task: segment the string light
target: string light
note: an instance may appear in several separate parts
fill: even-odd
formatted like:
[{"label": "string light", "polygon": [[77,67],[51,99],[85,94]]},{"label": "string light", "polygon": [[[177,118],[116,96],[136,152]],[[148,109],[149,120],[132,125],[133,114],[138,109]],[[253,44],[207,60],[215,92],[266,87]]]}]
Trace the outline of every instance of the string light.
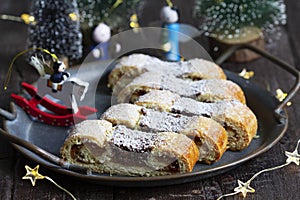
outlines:
[{"label": "string light", "polygon": [[22,22],[26,24],[30,24],[35,25],[36,23],[34,16],[29,15],[29,14],[24,13],[22,14],[20,15],[22,16],[17,16],[2,14],[0,15],[0,19],[3,20],[13,21],[18,22]]},{"label": "string light", "polygon": [[73,12],[74,13],[70,13],[69,16],[72,21],[77,21],[78,19],[78,18],[77,14]]},{"label": "string light", "polygon": [[128,18],[124,16],[124,12],[129,18],[132,13],[136,13],[136,9],[143,3],[143,1],[135,0],[125,0],[127,1],[119,0],[79,0],[78,5],[80,16],[80,21],[85,28],[91,28],[98,25],[100,23],[104,23],[108,25],[112,29],[118,30],[123,29],[127,29],[130,22],[128,22]]},{"label": "string light", "polygon": [[34,50],[38,50],[48,54],[52,57],[54,61],[58,61],[58,57],[54,54],[45,49],[41,48],[31,48],[27,49],[21,52],[14,56],[9,66],[8,70],[4,83],[4,90],[7,90],[7,86],[10,80],[12,72],[13,66],[14,63],[17,58],[24,54],[26,54],[26,53]]},{"label": "string light", "polygon": [[[119,5],[123,3],[123,0],[116,0],[115,2],[109,10],[106,17],[110,16],[110,15]],[[104,18],[102,21],[103,21],[106,19]]]},{"label": "string light", "polygon": [[173,6],[173,4],[171,0],[166,0],[167,5],[172,8]]},{"label": "string light", "polygon": [[21,15],[21,19],[23,20],[25,24],[31,24],[35,25],[36,23],[34,16],[32,16],[28,14],[25,13]]},{"label": "string light", "polygon": [[225,194],[216,199],[219,200],[225,197],[232,196],[241,193],[243,197],[246,197],[247,193],[255,193],[255,189],[250,186],[251,182],[257,177],[261,174],[267,172],[276,170],[287,166],[293,163],[299,166],[300,162],[300,155],[298,151],[300,143],[300,139],[299,139],[296,146],[295,150],[292,152],[285,151],[285,155],[287,156],[286,162],[284,164],[262,170],[255,174],[247,181],[245,183],[239,180],[238,181],[238,185],[235,189],[234,187],[234,192],[232,193]]},{"label": "string light", "polygon": [[76,200],[76,199],[72,193],[71,193],[67,190],[58,184],[52,179],[50,177],[41,175],[38,171],[39,169],[39,165],[38,165],[34,168],[33,169],[26,165],[25,167],[26,171],[26,175],[21,179],[29,179],[31,182],[33,187],[34,186],[35,186],[37,180],[40,179],[40,180],[45,179],[49,181],[55,185],[57,187],[65,192],[74,200]]},{"label": "string light", "polygon": [[132,28],[135,33],[137,33],[139,29],[136,28],[140,28],[140,26],[138,22],[138,17],[136,13],[135,13],[131,15],[130,18],[130,25],[129,23],[130,28]]},{"label": "string light", "polygon": [[[36,23],[34,16],[32,16],[26,13],[22,13],[20,17],[19,16],[15,16],[3,14],[0,15],[0,19],[5,20],[13,21],[18,22],[25,22],[23,23],[28,24],[35,25]],[[72,19],[70,20],[77,21],[78,19],[78,17],[76,13],[70,13],[69,16]]]}]

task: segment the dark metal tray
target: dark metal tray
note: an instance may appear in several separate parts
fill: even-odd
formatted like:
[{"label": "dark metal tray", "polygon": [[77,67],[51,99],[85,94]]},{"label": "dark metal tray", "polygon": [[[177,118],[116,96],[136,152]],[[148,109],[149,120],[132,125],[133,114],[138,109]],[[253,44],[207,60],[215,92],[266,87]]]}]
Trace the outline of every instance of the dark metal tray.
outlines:
[{"label": "dark metal tray", "polygon": [[[17,150],[31,159],[45,167],[56,172],[99,184],[130,187],[129,186],[143,187],[167,185],[185,183],[217,175],[233,168],[248,160],[253,158],[266,151],[276,144],[286,131],[288,124],[288,116],[283,106],[289,101],[299,88],[299,72],[292,67],[265,52],[250,46],[239,46],[231,49],[216,61],[219,64],[226,60],[235,50],[242,48],[247,48],[261,54],[294,75],[296,78],[296,83],[290,91],[288,97],[281,103],[271,94],[264,89],[251,82],[240,77],[232,72],[226,71],[227,77],[241,86],[246,96],[247,104],[257,116],[259,128],[257,134],[259,138],[253,140],[249,147],[240,152],[233,152],[227,151],[219,161],[211,165],[206,165],[197,163],[192,172],[183,174],[153,177],[144,177],[112,176],[107,174],[89,173],[86,169],[64,162],[60,157],[59,150],[68,134],[67,128],[50,126],[33,120],[20,108],[12,103],[12,108],[13,114],[6,113],[2,110],[0,113],[8,118],[4,123],[5,130],[0,130],[2,135],[6,136]],[[111,102],[108,94],[102,93],[97,96],[102,100],[100,110],[105,110],[102,108],[110,106]]]}]

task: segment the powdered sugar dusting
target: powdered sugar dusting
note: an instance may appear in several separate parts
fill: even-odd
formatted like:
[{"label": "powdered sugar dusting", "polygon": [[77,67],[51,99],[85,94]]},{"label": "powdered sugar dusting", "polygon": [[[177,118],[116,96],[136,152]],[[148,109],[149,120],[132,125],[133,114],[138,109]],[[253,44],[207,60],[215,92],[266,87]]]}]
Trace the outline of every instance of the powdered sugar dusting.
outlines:
[{"label": "powdered sugar dusting", "polygon": [[178,133],[181,131],[185,128],[188,121],[189,121],[189,117],[184,116],[182,115],[178,115],[164,112],[160,112],[148,109],[143,108],[142,110],[143,114],[140,119],[139,124],[140,127],[144,130],[148,130],[156,132],[165,132],[163,131],[174,132]]},{"label": "powdered sugar dusting", "polygon": [[185,98],[183,97],[174,102],[174,103],[171,107],[171,109],[172,111],[177,113],[188,114],[188,115],[193,114],[198,115],[202,115],[210,117],[212,116],[213,108],[212,104],[211,103],[207,103],[199,102],[189,98]]},{"label": "powdered sugar dusting", "polygon": [[[132,67],[127,69],[126,74],[131,74],[129,70],[136,70],[141,73],[148,72],[152,72],[167,73],[173,76],[183,78],[190,78],[198,80],[201,79],[209,79],[213,78],[220,79],[227,79],[223,71],[219,66],[212,62],[201,59],[197,59],[197,58],[187,61],[173,62],[163,61],[155,57],[143,54],[132,54],[132,55],[121,58],[118,62],[115,68],[111,73],[118,73],[119,70],[123,71],[121,67]],[[115,75],[110,77],[116,77]]]},{"label": "powdered sugar dusting", "polygon": [[189,98],[179,98],[171,107],[172,112],[180,113],[190,115],[200,115],[209,117],[217,121],[223,125],[226,123],[226,120],[234,120],[243,124],[249,123],[248,120],[255,120],[256,118],[252,111],[245,105],[238,101],[225,101],[210,103],[199,102]]},{"label": "powdered sugar dusting", "polygon": [[[235,94],[239,93],[243,94],[241,88],[237,85],[230,81],[217,79],[209,79],[196,81],[184,80],[170,75],[170,74],[148,72],[141,75],[132,81],[119,95],[129,96],[137,89],[143,90],[143,88],[156,89],[164,90],[168,90],[179,95],[184,97],[195,98],[200,101],[207,101],[211,102],[225,100],[240,100],[240,96]],[[119,97],[118,99],[124,99]]]},{"label": "powdered sugar dusting", "polygon": [[113,134],[112,139],[113,144],[122,149],[129,151],[142,153],[143,152],[148,152],[152,150],[154,148],[155,142],[157,139],[157,134],[155,133],[148,133],[135,130],[128,129],[128,128],[122,125],[115,126],[115,130]]}]

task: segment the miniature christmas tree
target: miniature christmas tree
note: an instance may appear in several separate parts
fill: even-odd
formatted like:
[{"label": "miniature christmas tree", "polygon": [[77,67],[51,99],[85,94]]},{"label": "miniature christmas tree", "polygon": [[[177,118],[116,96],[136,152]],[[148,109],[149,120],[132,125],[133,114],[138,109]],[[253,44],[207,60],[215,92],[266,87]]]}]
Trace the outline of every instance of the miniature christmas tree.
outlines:
[{"label": "miniature christmas tree", "polygon": [[101,22],[107,24],[110,28],[116,32],[123,30],[129,29],[129,19],[132,14],[136,13],[139,7],[141,0],[78,0],[78,6],[80,14],[80,20],[83,28],[89,27],[90,28],[96,26]]},{"label": "miniature christmas tree", "polygon": [[82,35],[80,31],[80,25],[77,4],[76,0],[34,0],[33,2],[31,15],[36,19],[34,24],[30,25],[29,32],[29,46],[36,48],[42,48],[46,49],[60,57],[67,57],[71,59],[77,59],[81,58],[82,54]]},{"label": "miniature christmas tree", "polygon": [[245,27],[255,27],[263,31],[267,31],[268,32],[274,30],[275,27],[286,23],[285,5],[283,0],[196,0],[195,11],[196,16],[202,18],[203,22],[200,28],[205,31],[205,34],[212,37],[216,37],[219,39],[229,39],[246,36],[245,30],[244,32]]}]

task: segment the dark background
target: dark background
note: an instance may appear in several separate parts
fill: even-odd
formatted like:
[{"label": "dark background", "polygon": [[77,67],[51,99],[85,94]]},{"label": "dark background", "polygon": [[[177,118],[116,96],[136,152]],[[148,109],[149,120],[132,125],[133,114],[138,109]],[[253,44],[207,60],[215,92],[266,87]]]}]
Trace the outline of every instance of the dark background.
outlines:
[{"label": "dark background", "polygon": [[[50,176],[80,199],[204,199],[215,199],[223,193],[230,193],[236,185],[236,179],[246,181],[259,170],[284,163],[286,158],[284,154],[285,150],[292,151],[297,141],[300,137],[300,128],[299,124],[300,112],[300,98],[299,93],[292,99],[292,106],[287,108],[289,119],[289,127],[283,138],[269,151],[227,173],[203,180],[180,185],[144,189],[111,187],[96,185],[72,179],[45,169],[41,167],[41,174]],[[36,164],[13,150],[8,141],[0,135],[0,199],[70,199],[67,195],[50,183],[44,180],[38,181],[36,186],[32,187],[30,182],[21,179],[25,174],[24,165],[36,166]],[[247,199],[300,199],[300,167],[295,165],[291,165],[283,169],[263,174],[253,181],[251,185],[256,189],[256,194],[248,194]],[[300,15],[300,1],[286,1],[287,5],[288,24],[279,31],[282,35],[280,39],[271,43],[267,44],[267,51],[299,69],[300,53],[300,29],[299,25]],[[260,59],[244,64],[226,63],[223,67],[235,72],[239,72],[245,67],[256,72],[252,81],[261,85],[274,94],[277,87],[287,92],[293,83],[293,78],[264,59]],[[14,55],[26,48],[27,25],[20,23],[0,20],[0,66],[1,88],[10,62]],[[20,93],[20,81],[33,82],[38,78],[36,72],[26,64],[25,59],[18,59],[15,64],[8,91],[4,92],[0,89],[0,107],[7,109],[10,101],[10,92]],[[0,14],[20,15],[29,11],[30,0],[0,0]],[[147,9],[143,12],[140,20],[142,25],[159,19],[159,9],[165,2],[161,0],[150,0],[145,2]],[[191,19],[193,0],[174,0],[173,2],[180,9],[181,22],[194,24],[198,22]],[[242,197],[236,196],[227,199],[239,199]]]}]

